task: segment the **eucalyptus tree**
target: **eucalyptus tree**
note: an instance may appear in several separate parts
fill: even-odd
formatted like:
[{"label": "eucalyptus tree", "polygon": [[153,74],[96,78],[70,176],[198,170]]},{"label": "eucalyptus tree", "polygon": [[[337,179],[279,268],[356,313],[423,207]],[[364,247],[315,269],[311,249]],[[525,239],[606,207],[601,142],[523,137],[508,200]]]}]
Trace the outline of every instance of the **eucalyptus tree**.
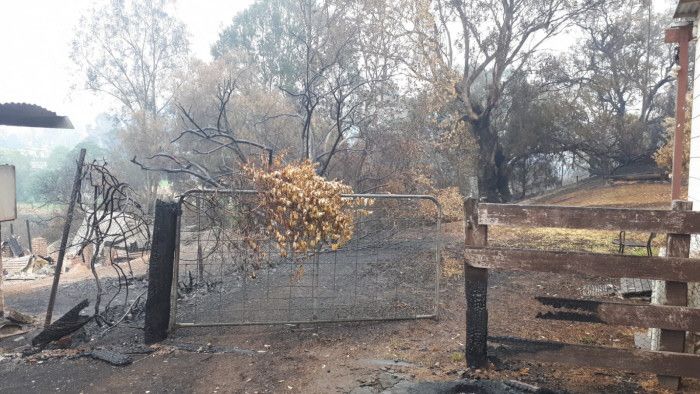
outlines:
[{"label": "eucalyptus tree", "polygon": [[[573,18],[598,3],[589,1],[530,0],[413,0],[410,7],[404,6],[398,14],[405,17],[406,34],[410,37],[411,49],[407,50],[407,65],[415,78],[435,85],[442,98],[456,112],[455,121],[465,124],[456,128],[470,135],[465,137],[476,145],[477,155],[474,170],[480,196],[490,201],[504,201],[510,199],[509,160],[504,149],[501,130],[494,127],[494,118],[502,107],[504,96],[516,77],[532,68],[540,53],[544,52],[549,41],[573,23]],[[463,193],[471,186],[474,193],[473,183],[461,178]]]},{"label": "eucalyptus tree", "polygon": [[671,48],[663,43],[664,30],[669,21],[665,15],[654,13],[649,2],[636,0],[620,0],[605,2],[577,17],[577,25],[584,37],[569,55],[569,80],[574,83],[574,93],[579,99],[580,105],[588,109],[589,121],[586,130],[588,145],[586,154],[590,159],[594,171],[600,173],[611,173],[619,166],[642,160],[651,161],[651,155],[658,147],[662,139],[664,118],[671,115],[673,110],[668,94],[673,78],[670,73],[673,63]]},{"label": "eucalyptus tree", "polygon": [[[122,141],[126,149],[136,156],[149,157],[164,148],[166,124],[171,120],[173,99],[188,61],[188,41],[185,26],[169,12],[167,0],[112,0],[98,3],[82,18],[76,28],[71,57],[84,75],[86,88],[100,94],[113,98],[118,106],[118,115],[123,124]],[[148,201],[154,201],[160,179],[160,174],[147,172],[144,176]]]},{"label": "eucalyptus tree", "polygon": [[[378,107],[385,89],[392,79],[392,69],[380,60],[383,54],[369,51],[369,44],[384,31],[373,27],[365,18],[379,11],[368,2],[355,2],[344,0],[263,0],[254,4],[235,18],[223,32],[212,50],[215,57],[221,58],[230,52],[245,52],[250,54],[251,65],[259,66],[261,83],[271,90],[283,91],[295,106],[294,117],[282,113],[297,131],[299,144],[289,150],[295,157],[317,161],[319,173],[325,175],[334,167],[330,164],[340,152],[358,151],[367,130],[376,124]],[[376,41],[387,43],[386,39]]]},{"label": "eucalyptus tree", "polygon": [[299,17],[300,3],[290,0],[266,0],[255,2],[240,13],[235,16],[229,25],[225,27],[212,47],[212,55],[216,58],[221,58],[232,51],[248,53],[251,57],[251,62],[256,64],[259,70],[261,80],[270,88],[281,86],[288,88],[294,86],[297,80],[298,68],[303,61],[304,53],[300,51],[299,37],[303,37],[304,32],[303,19]]}]

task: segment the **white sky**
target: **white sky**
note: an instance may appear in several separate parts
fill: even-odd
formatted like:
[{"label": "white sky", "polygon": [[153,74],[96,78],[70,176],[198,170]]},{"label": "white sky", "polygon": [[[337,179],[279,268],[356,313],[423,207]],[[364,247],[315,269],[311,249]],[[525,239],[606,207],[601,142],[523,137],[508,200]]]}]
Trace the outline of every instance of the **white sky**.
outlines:
[{"label": "white sky", "polygon": [[[40,105],[61,115],[69,116],[76,128],[76,142],[86,136],[85,127],[93,123],[99,113],[110,110],[110,102],[83,89],[82,75],[76,73],[69,56],[74,27],[83,13],[97,0],[0,0],[0,90],[0,102],[26,102]],[[209,48],[217,39],[219,31],[230,22],[236,14],[251,4],[255,0],[170,0],[175,6],[176,16],[186,24],[189,31],[192,53],[202,59],[210,59]],[[656,10],[669,9],[676,1],[666,0],[652,0]],[[27,133],[27,129],[11,127],[0,127],[0,133]]]},{"label": "white sky", "polygon": [[[74,28],[80,18],[97,0],[0,0],[0,102],[25,102],[40,105],[61,115],[70,116],[78,135],[85,136],[85,126],[92,124],[99,113],[109,110],[111,104],[104,99],[83,89],[82,75],[75,72],[73,64],[69,57]],[[209,48],[216,40],[221,29],[230,23],[234,16],[253,2],[253,0],[170,0],[175,6],[176,16],[186,24],[190,35],[190,43],[193,54],[202,59],[210,59]],[[0,127],[0,133],[27,132],[27,128]]]}]

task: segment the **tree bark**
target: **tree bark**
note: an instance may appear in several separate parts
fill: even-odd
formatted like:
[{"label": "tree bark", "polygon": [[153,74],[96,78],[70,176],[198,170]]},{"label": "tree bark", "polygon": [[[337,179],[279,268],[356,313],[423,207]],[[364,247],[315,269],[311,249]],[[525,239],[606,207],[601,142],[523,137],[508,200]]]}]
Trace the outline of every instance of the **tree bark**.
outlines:
[{"label": "tree bark", "polygon": [[147,195],[148,206],[147,207],[147,214],[152,215],[155,210],[155,202],[157,198],[159,185],[160,181],[160,176],[149,171],[145,171],[145,187]]},{"label": "tree bark", "polygon": [[477,173],[479,192],[479,197],[489,202],[505,202],[510,201],[512,196],[510,190],[510,173],[507,167],[507,161],[496,131],[492,131],[490,114],[483,114],[476,120],[469,120],[470,129],[477,142],[479,155],[477,165]]}]

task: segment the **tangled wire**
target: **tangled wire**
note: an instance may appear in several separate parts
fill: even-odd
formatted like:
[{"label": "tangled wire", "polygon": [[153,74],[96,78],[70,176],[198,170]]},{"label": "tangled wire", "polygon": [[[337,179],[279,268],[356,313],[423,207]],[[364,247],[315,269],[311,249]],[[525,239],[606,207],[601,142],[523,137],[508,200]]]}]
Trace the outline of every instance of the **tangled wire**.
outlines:
[{"label": "tangled wire", "polygon": [[[97,291],[94,314],[98,323],[114,324],[101,316],[100,307],[105,291],[96,268],[101,252],[110,247],[110,264],[117,274],[118,285],[116,291],[104,306],[103,311],[107,311],[112,303],[124,292],[124,306],[129,302],[129,284],[133,277],[133,271],[130,263],[128,263],[128,273],[119,265],[111,262],[111,249],[125,250],[127,262],[132,260],[130,253],[146,250],[150,239],[150,225],[146,213],[136,199],[137,194],[129,185],[121,181],[109,171],[106,163],[95,161],[84,165],[81,180],[81,186],[75,208],[84,215],[84,226],[78,230],[73,246],[78,248],[76,255],[82,256],[83,262],[88,263],[96,283]],[[141,240],[141,248],[134,244],[134,240]],[[127,310],[134,308],[133,303]],[[85,253],[90,248],[92,253]],[[141,295],[134,302],[138,302]]]}]

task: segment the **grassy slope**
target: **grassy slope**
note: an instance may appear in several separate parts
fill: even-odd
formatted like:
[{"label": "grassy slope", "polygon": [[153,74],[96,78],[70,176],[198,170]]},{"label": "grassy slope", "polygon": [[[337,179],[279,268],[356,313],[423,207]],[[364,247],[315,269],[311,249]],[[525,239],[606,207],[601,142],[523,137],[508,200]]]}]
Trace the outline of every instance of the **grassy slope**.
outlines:
[{"label": "grassy slope", "polygon": [[[626,182],[608,183],[601,181],[586,184],[579,188],[569,189],[560,193],[555,193],[539,198],[529,200],[523,203],[532,204],[579,206],[601,206],[623,208],[662,209],[670,207],[670,184],[661,183]],[[616,248],[611,241],[619,235],[616,231],[579,230],[552,228],[538,228],[530,229],[503,227],[493,227],[490,231],[490,242],[492,246],[502,246],[535,249],[550,249],[584,251],[607,253],[616,253]],[[627,239],[646,243],[649,233],[635,233],[627,232]],[[645,254],[644,249],[631,249],[627,254]],[[663,237],[656,237],[654,244],[655,248],[659,247],[663,241]]]},{"label": "grassy slope", "polygon": [[665,209],[670,206],[671,197],[670,192],[672,187],[667,183],[621,182],[609,183],[602,181],[590,183],[562,194],[555,194],[532,200],[527,203],[578,206],[601,206],[627,208]]}]

